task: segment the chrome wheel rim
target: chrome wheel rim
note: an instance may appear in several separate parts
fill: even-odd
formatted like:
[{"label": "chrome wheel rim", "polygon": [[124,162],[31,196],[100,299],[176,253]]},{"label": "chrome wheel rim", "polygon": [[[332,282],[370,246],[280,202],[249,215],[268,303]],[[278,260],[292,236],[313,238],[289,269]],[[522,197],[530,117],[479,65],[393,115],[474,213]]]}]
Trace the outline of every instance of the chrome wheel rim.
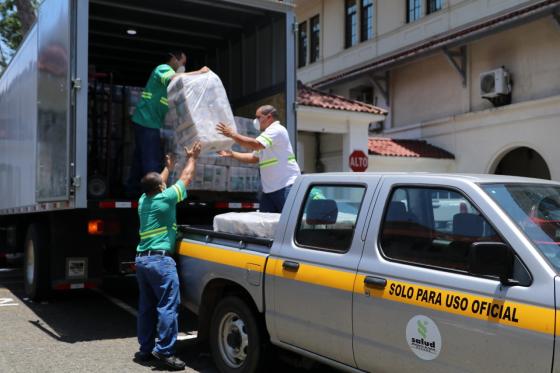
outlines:
[{"label": "chrome wheel rim", "polygon": [[242,366],[247,357],[247,353],[249,337],[247,331],[245,322],[235,313],[229,311],[222,319],[219,326],[219,338],[218,343],[221,356],[223,361],[231,368],[236,369]]}]

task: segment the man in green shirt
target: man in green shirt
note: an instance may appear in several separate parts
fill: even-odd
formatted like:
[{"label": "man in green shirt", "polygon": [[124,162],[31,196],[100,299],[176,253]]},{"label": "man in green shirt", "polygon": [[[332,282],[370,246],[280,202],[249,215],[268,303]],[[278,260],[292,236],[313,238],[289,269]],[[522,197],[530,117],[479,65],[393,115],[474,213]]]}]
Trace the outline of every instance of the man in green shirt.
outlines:
[{"label": "man in green shirt", "polygon": [[153,70],[143,91],[132,118],[134,124],[135,140],[135,148],[128,186],[129,194],[138,195],[138,183],[141,177],[150,172],[155,172],[161,169],[162,152],[161,147],[160,130],[163,126],[168,109],[167,94],[167,88],[171,81],[182,74],[197,74],[209,71],[206,66],[197,71],[184,73],[187,57],[182,51],[168,53],[166,63],[159,65]]},{"label": "man in green shirt", "polygon": [[186,189],[195,175],[196,161],[200,153],[201,146],[198,141],[190,150],[184,148],[188,159],[178,181],[167,189],[166,182],[173,165],[169,155],[166,159],[166,165],[161,173],[150,172],[142,178],[141,183],[144,193],[139,200],[138,210],[140,222],[140,241],[137,248],[136,271],[139,288],[139,306],[137,322],[140,349],[136,356],[136,360],[147,361],[153,356],[173,369],[180,370],[184,369],[185,363],[175,356],[174,348],[178,332],[177,317],[177,309],[180,301],[179,282],[175,261],[172,256],[176,245],[176,205],[187,197]]}]

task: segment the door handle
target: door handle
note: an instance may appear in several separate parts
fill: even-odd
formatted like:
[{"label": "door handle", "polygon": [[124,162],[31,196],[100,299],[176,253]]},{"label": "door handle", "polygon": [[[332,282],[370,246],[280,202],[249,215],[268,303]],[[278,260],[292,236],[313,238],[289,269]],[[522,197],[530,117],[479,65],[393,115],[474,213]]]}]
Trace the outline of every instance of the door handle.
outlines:
[{"label": "door handle", "polygon": [[294,271],[298,271],[300,265],[298,262],[288,261],[284,261],[282,265],[285,270]]},{"label": "door handle", "polygon": [[374,287],[379,288],[385,288],[387,284],[387,280],[384,278],[370,276],[366,276],[364,279],[364,283],[365,285]]}]

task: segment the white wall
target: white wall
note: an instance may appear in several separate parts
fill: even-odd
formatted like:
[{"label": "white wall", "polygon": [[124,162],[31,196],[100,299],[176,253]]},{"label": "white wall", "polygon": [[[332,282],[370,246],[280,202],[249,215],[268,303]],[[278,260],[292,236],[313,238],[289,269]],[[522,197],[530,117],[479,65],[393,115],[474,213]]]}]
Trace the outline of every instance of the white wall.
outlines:
[{"label": "white wall", "polygon": [[560,94],[560,28],[550,16],[543,19],[488,37],[470,45],[471,109],[475,111],[491,107],[489,102],[480,98],[479,83],[479,75],[483,72],[504,66],[513,74],[513,102],[520,102]]},{"label": "white wall", "polygon": [[468,91],[463,88],[460,76],[449,63],[444,55],[441,53],[407,65],[391,71],[391,95],[392,123],[393,127],[416,123],[467,111],[464,101],[468,99]]},{"label": "white wall", "polygon": [[456,171],[468,173],[492,173],[500,159],[510,151],[518,147],[526,146],[533,149],[543,157],[550,170],[552,180],[560,180],[560,147],[557,142],[560,137],[560,95],[549,98],[525,102],[483,111],[444,118],[422,124],[397,128],[387,131],[384,135],[395,138],[421,138],[436,146],[443,148],[455,155]]},{"label": "white wall", "polygon": [[560,94],[560,28],[548,17],[480,40],[468,46],[468,87],[462,87],[460,76],[452,67],[442,53],[410,63],[391,72],[391,96],[392,126],[396,127],[429,121],[448,116],[487,109],[493,107],[490,103],[480,97],[479,81],[481,73],[503,66],[513,74],[513,103],[521,102]]},{"label": "white wall", "polygon": [[[478,20],[535,1],[529,0],[444,0],[444,9],[433,14],[423,16],[419,21],[406,24],[405,0],[375,0],[375,33],[374,38],[347,49],[344,48],[344,2],[340,0],[297,0],[296,15],[298,21],[304,21],[316,14],[320,14],[322,34],[321,39],[321,58],[318,62],[298,70],[298,78],[307,83],[312,82],[362,64],[407,46],[411,46],[437,35],[469,24]],[[425,1],[421,2],[425,7]]]},{"label": "white wall", "polygon": [[429,172],[448,173],[457,171],[456,170],[455,160],[451,159],[419,158],[403,157],[391,157],[370,155],[369,157],[368,172]]}]

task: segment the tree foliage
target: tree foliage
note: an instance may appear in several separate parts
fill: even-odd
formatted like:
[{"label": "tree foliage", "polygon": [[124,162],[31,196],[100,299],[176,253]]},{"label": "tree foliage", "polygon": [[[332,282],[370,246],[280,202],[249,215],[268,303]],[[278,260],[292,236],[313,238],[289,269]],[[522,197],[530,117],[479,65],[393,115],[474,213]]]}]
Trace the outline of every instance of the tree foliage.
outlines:
[{"label": "tree foliage", "polygon": [[14,52],[18,47],[26,33],[33,24],[35,20],[38,0],[0,0],[0,72],[8,64]]}]

